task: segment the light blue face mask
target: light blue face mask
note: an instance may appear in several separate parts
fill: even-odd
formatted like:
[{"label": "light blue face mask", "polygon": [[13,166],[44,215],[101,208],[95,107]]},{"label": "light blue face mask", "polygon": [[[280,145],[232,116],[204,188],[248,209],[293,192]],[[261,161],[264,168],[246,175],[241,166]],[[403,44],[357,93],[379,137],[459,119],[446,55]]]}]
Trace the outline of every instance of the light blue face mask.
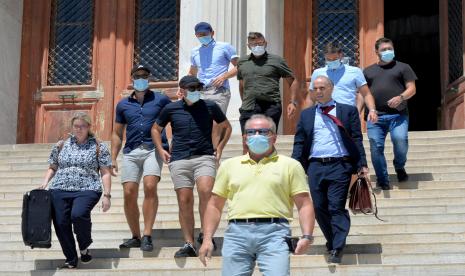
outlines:
[{"label": "light blue face mask", "polygon": [[133,85],[134,89],[140,92],[142,92],[149,88],[149,83],[148,79],[145,79],[141,78],[139,79],[133,80]]},{"label": "light blue face mask", "polygon": [[342,66],[342,62],[338,59],[337,60],[331,61],[326,61],[326,66],[327,64],[328,69],[333,70],[335,70],[341,67]]},{"label": "light blue face mask", "polygon": [[208,36],[204,36],[198,37],[199,42],[204,45],[208,45],[212,40],[212,36],[210,35],[206,35]]},{"label": "light blue face mask", "polygon": [[262,154],[266,152],[267,152],[270,147],[269,142],[269,137],[267,136],[256,134],[258,135],[248,136],[247,139],[247,145],[250,151],[255,154]]},{"label": "light blue face mask", "polygon": [[194,103],[196,103],[200,98],[200,91],[188,91],[187,94],[186,98],[189,102]]},{"label": "light blue face mask", "polygon": [[395,55],[394,50],[386,50],[380,53],[381,55],[381,60],[385,62],[390,62],[394,59]]}]

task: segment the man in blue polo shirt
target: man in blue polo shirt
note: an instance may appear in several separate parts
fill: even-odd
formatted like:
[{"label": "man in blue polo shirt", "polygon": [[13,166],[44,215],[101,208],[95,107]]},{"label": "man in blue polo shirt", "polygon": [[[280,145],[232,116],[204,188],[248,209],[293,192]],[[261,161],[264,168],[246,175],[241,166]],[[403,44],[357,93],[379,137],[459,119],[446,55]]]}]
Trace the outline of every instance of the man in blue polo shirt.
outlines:
[{"label": "man in blue polo shirt", "polygon": [[[231,134],[231,125],[217,104],[212,101],[200,99],[200,93],[204,85],[195,77],[189,75],[182,78],[179,83],[182,100],[168,104],[162,111],[152,128],[152,138],[159,154],[169,166],[171,176],[177,196],[179,207],[179,219],[185,242],[184,246],[176,252],[175,257],[191,257],[198,256],[194,244],[194,227],[195,223],[193,209],[194,202],[193,189],[196,183],[199,197],[199,210],[201,221],[201,229],[203,229],[203,215],[212,190],[216,173],[216,162],[221,158],[221,154]],[[173,135],[171,153],[162,148],[162,129],[170,122]],[[217,124],[221,135],[215,151],[212,142],[212,125],[215,120]],[[203,236],[202,231],[197,240],[199,244],[203,242]]]},{"label": "man in blue polo shirt", "polygon": [[[232,77],[236,76],[238,56],[234,47],[228,43],[214,40],[214,32],[212,26],[206,22],[201,22],[195,25],[195,35],[201,44],[191,50],[191,64],[188,75],[196,76],[201,82],[205,84],[204,89],[201,94],[201,98],[211,100],[218,104],[224,114],[226,114],[231,96],[229,83],[228,79]],[[218,144],[219,138],[219,129],[214,122],[213,133],[213,137],[214,148]],[[234,66],[229,70],[230,64]]]},{"label": "man in blue polo shirt", "polygon": [[[122,171],[121,180],[124,192],[124,209],[127,221],[132,234],[132,238],[121,244],[120,248],[140,247],[144,251],[153,251],[153,245],[151,236],[158,206],[157,185],[160,179],[163,162],[161,157],[157,153],[151,138],[151,127],[162,109],[171,102],[168,97],[158,92],[154,92],[149,89],[149,82],[150,70],[143,66],[138,66],[132,70],[131,74],[133,81],[134,92],[128,97],[123,99],[117,104],[114,129],[111,142],[113,175],[118,172],[117,156],[121,148],[124,129],[126,129],[126,142],[123,150]],[[139,208],[137,203],[139,183],[143,177],[144,191],[143,213],[144,219],[144,225],[143,236],[141,241],[139,221]],[[164,146],[167,147],[167,141],[165,136]]]}]

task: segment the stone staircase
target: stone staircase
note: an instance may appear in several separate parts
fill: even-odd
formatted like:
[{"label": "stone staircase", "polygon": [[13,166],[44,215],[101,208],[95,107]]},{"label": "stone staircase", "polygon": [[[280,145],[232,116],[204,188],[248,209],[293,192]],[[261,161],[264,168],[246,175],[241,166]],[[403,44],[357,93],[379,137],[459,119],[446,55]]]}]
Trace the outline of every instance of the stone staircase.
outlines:
[{"label": "stone staircase", "polygon": [[[393,191],[377,191],[379,216],[388,222],[377,221],[373,216],[352,215],[352,225],[342,265],[335,266],[326,264],[324,239],[319,228],[315,229],[315,243],[305,256],[291,256],[291,275],[465,275],[465,129],[456,131],[410,132],[409,160],[406,169],[410,176],[409,182],[397,184],[391,161],[389,161],[389,171],[392,175]],[[138,249],[119,250],[118,245],[130,235],[123,211],[122,189],[118,177],[113,178],[112,197],[112,207],[108,213],[103,213],[98,205],[92,213],[94,242],[91,247],[94,262],[86,265],[80,264],[78,270],[58,271],[54,268],[63,262],[63,256],[55,234],[50,249],[31,249],[23,245],[21,234],[21,216],[22,194],[40,185],[47,166],[46,161],[51,147],[50,143],[29,145],[0,145],[0,275],[66,275],[155,275],[221,275],[221,258],[219,249],[205,269],[197,258],[173,259],[174,252],[183,244],[177,213],[177,203],[167,167],[163,168],[162,179],[158,189],[160,205],[153,233],[155,249],[152,253],[143,252]],[[277,146],[279,153],[289,155],[292,149],[293,136],[279,136]],[[241,153],[240,137],[232,137],[224,153],[224,159]],[[221,248],[223,232],[226,226],[226,212],[216,234]],[[292,225],[293,235],[301,235],[297,220]],[[392,147],[387,140],[386,153],[388,159],[392,160]],[[367,139],[364,140],[369,161],[371,166]],[[140,191],[139,204],[144,194]],[[261,275],[257,268],[254,275]],[[196,222],[199,227],[199,219],[197,214]]]}]

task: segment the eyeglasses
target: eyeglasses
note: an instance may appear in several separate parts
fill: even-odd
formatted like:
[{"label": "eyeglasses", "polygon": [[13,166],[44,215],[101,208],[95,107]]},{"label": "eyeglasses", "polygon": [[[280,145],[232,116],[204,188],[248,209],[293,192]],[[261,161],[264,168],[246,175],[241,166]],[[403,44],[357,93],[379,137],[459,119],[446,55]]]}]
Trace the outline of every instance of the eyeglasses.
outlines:
[{"label": "eyeglasses", "polygon": [[259,46],[263,46],[265,45],[265,41],[261,41],[259,42],[252,42],[247,44],[251,47]]},{"label": "eyeglasses", "polygon": [[252,136],[256,134],[257,132],[260,135],[268,136],[272,131],[270,128],[259,128],[257,129],[245,129],[245,134],[248,136]]},{"label": "eyeglasses", "polygon": [[140,79],[148,79],[149,75],[145,75],[145,74],[143,75],[133,75],[133,77],[131,77],[135,80]]},{"label": "eyeglasses", "polygon": [[194,91],[202,90],[202,86],[196,86],[194,87],[186,87],[182,88],[185,89],[185,90],[193,92]]},{"label": "eyeglasses", "polygon": [[75,129],[86,129],[90,126],[86,125],[73,125],[72,127]]}]

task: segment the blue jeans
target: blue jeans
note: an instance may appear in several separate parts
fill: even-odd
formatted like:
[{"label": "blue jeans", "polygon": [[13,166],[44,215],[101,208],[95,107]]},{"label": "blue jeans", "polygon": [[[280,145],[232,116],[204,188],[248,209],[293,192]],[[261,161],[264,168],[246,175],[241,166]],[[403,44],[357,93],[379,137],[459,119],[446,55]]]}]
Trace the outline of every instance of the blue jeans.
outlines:
[{"label": "blue jeans", "polygon": [[377,178],[377,183],[383,185],[388,184],[389,182],[386,159],[384,154],[385,140],[388,132],[390,132],[391,139],[393,146],[394,157],[393,164],[395,169],[403,169],[407,160],[408,144],[408,124],[409,120],[408,115],[392,114],[387,114],[378,116],[378,122],[374,124],[368,121],[367,124],[367,129],[370,145],[371,157]]},{"label": "blue jeans", "polygon": [[265,276],[272,276],[270,275],[282,276],[290,274],[290,268],[289,249],[283,237],[290,236],[289,223],[229,223],[224,235],[224,241],[222,249],[222,255],[223,259],[222,272],[223,276],[247,276],[252,275],[256,260],[260,271]]}]

